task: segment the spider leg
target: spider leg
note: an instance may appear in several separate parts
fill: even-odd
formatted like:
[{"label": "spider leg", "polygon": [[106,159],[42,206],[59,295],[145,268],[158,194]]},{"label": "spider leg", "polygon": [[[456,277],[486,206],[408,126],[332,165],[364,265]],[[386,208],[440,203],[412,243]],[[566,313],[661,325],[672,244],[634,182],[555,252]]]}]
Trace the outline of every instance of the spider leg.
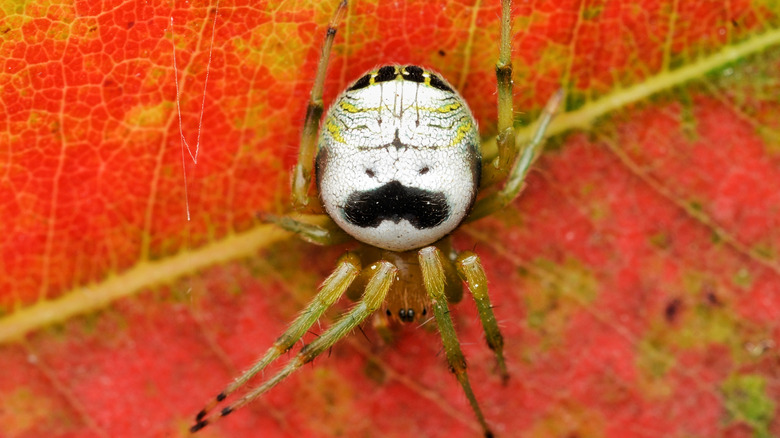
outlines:
[{"label": "spider leg", "polygon": [[475,253],[467,251],[460,254],[456,261],[457,269],[462,279],[466,282],[473,297],[476,303],[478,312],[484,329],[488,346],[494,351],[502,378],[503,384],[507,383],[509,376],[503,356],[503,349],[504,341],[496,320],[488,294],[486,275],[479,258]]},{"label": "spider leg", "polygon": [[331,307],[343,294],[361,270],[361,264],[358,256],[353,253],[346,253],[339,261],[334,271],[323,283],[319,293],[315,296],[302,313],[298,316],[284,333],[278,338],[261,359],[225,388],[200,411],[196,417],[197,424],[193,427],[193,431],[198,430],[206,425],[205,418],[212,409],[276,359],[282,354],[287,351],[302,337],[327,309]]},{"label": "spider leg", "polygon": [[277,216],[269,214],[263,216],[263,220],[274,224],[285,230],[292,232],[305,241],[318,245],[325,246],[343,243],[352,239],[349,235],[344,232],[328,215],[324,214],[286,216]]},{"label": "spider leg", "polygon": [[[375,272],[369,281],[362,299],[356,305],[316,339],[302,348],[297,355],[293,358],[279,371],[264,383],[251,390],[240,399],[218,412],[210,415],[206,412],[201,412],[196,418],[196,423],[190,430],[195,433],[216,419],[227,415],[250,402],[271,389],[305,364],[310,362],[354,329],[371,314],[377,310],[384,301],[387,293],[395,278],[397,268],[387,261],[379,261],[367,268]],[[319,316],[309,315],[308,307],[299,318],[306,318],[308,324],[304,329],[302,324],[290,338],[297,336],[296,341]],[[340,293],[344,290],[357,273],[354,269],[349,269],[349,280],[338,281]],[[267,356],[273,354],[277,356],[284,351],[281,347],[276,347],[275,353],[268,352]],[[284,345],[289,349],[293,342],[286,340]],[[248,379],[243,376],[239,379],[243,383]],[[258,364],[250,370],[259,371]],[[314,298],[317,302],[322,292]]]},{"label": "spider leg", "polygon": [[514,199],[523,187],[522,183],[544,137],[545,132],[557,109],[563,96],[563,91],[559,90],[550,98],[540,118],[536,132],[530,142],[519,156],[514,126],[512,65],[511,56],[511,36],[512,31],[511,8],[511,0],[502,0],[501,25],[501,33],[498,59],[496,63],[496,73],[498,93],[498,133],[497,138],[498,156],[491,162],[483,166],[481,188],[486,188],[503,179],[507,179],[500,191],[477,201],[465,222],[470,222],[486,216],[502,208]]},{"label": "spider leg", "polygon": [[438,326],[451,370],[455,375],[463,390],[484,432],[484,437],[492,437],[493,434],[488,426],[471,387],[468,377],[465,358],[463,354],[451,319],[444,290],[446,280],[440,252],[435,246],[428,246],[418,251],[425,289],[431,300],[434,316]]},{"label": "spider leg", "polygon": [[294,166],[291,188],[294,208],[300,211],[310,203],[309,193],[311,182],[312,169],[316,148],[319,124],[323,111],[323,104],[322,100],[324,81],[331,50],[336,33],[338,24],[343,16],[347,6],[347,0],[342,0],[334,13],[329,24],[323,44],[321,54],[306,113],[299,151],[298,163]]},{"label": "spider leg", "polygon": [[[519,193],[523,187],[523,183],[538,151],[539,146],[543,144],[544,136],[547,128],[555,115],[564,96],[564,91],[560,88],[548,101],[539,118],[537,127],[531,140],[518,157],[513,166],[502,189],[477,201],[465,222],[471,222],[491,214],[509,204]],[[514,131],[512,127],[512,135],[514,138]]]},{"label": "spider leg", "polygon": [[513,82],[512,78],[513,70],[511,58],[511,34],[512,30],[511,11],[511,0],[502,0],[501,25],[501,32],[499,48],[499,57],[496,63],[496,73],[498,93],[497,105],[498,113],[497,127],[498,131],[497,139],[498,155],[494,160],[483,167],[482,188],[489,186],[505,177],[518,152],[515,141],[513,102]]}]

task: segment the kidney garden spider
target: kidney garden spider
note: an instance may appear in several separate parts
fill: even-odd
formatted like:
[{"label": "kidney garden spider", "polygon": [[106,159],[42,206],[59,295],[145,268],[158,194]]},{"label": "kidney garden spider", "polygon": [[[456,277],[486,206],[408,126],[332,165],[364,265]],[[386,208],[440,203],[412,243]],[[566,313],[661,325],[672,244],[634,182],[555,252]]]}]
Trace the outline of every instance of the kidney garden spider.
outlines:
[{"label": "kidney garden spider", "polygon": [[[540,117],[534,136],[521,152],[516,146],[513,126],[510,0],[502,0],[500,55],[496,67],[498,90],[498,158],[483,165],[476,122],[463,98],[438,74],[414,65],[384,65],[360,77],[336,99],[320,124],[323,111],[322,92],[328,60],[338,23],[346,8],[345,0],[338,7],[328,27],[304,123],[298,162],[293,170],[292,195],[295,208],[301,213],[312,205],[311,182],[314,176],[319,199],[328,215],[270,218],[273,222],[311,242],[324,245],[340,242],[348,235],[360,242],[360,247],[343,255],[312,301],[258,362],[220,392],[196,417],[193,433],[257,398],[343,338],[377,310],[380,323],[407,323],[428,319],[430,311],[439,328],[450,369],[455,374],[486,436],[493,436],[471,388],[465,362],[448,310],[448,302],[460,301],[464,281],[475,300],[489,347],[494,351],[503,380],[509,378],[503,356],[503,342],[487,292],[485,273],[476,254],[469,252],[456,253],[448,235],[461,224],[481,218],[507,205],[517,196],[547,128],[563,97],[560,91],[550,99]],[[214,408],[293,346],[343,294],[360,301],[316,339],[302,348],[280,371],[236,401],[219,410]],[[477,199],[480,190],[489,193]]]}]

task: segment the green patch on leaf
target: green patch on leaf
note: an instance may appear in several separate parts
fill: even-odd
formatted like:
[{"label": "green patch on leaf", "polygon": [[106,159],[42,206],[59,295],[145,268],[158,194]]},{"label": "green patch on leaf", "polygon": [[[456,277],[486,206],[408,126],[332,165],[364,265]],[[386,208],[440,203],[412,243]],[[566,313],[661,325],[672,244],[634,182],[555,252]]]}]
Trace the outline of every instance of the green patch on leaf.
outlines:
[{"label": "green patch on leaf", "polygon": [[753,251],[758,255],[768,260],[775,260],[778,258],[775,248],[773,248],[771,243],[767,241],[758,243],[755,247],[754,245]]},{"label": "green patch on leaf", "polygon": [[728,347],[732,354],[732,360],[738,362],[744,349],[740,334],[740,319],[734,315],[731,307],[720,305],[708,276],[695,272],[685,274],[682,280],[683,295],[676,298],[673,313],[669,305],[658,309],[645,336],[640,340],[637,365],[647,380],[654,383],[666,374],[674,364],[674,358],[679,350],[694,351],[703,351],[713,345],[722,345]]},{"label": "green patch on leaf", "polygon": [[551,411],[547,413],[534,424],[524,436],[529,437],[581,437],[596,438],[605,436],[604,430],[606,421],[601,413],[595,409],[571,403],[559,405]]},{"label": "green patch on leaf", "polygon": [[369,358],[366,363],[364,367],[364,373],[366,377],[377,384],[382,384],[388,380],[388,376],[384,369],[381,365],[377,360],[373,358]]},{"label": "green patch on leaf", "polygon": [[670,248],[671,243],[671,239],[667,231],[662,231],[657,233],[650,236],[649,240],[652,246],[662,250]]},{"label": "green patch on leaf", "polygon": [[772,401],[766,392],[766,379],[763,375],[732,375],[724,381],[721,387],[729,417],[728,423],[743,422],[752,427],[755,438],[771,437],[769,427],[774,415],[776,407],[776,402]]},{"label": "green patch on leaf", "polygon": [[650,390],[657,394],[662,388],[662,379],[674,365],[676,362],[674,354],[667,349],[663,343],[659,342],[659,339],[646,338],[639,341],[637,348],[637,366],[646,382],[645,389]]},{"label": "green patch on leaf", "polygon": [[588,103],[588,96],[584,93],[574,91],[566,94],[566,100],[565,107],[567,111],[571,111],[576,110],[581,108]]},{"label": "green patch on leaf", "polygon": [[162,126],[167,122],[174,103],[167,100],[156,105],[150,106],[144,106],[140,105],[133,108],[126,114],[125,122],[130,126],[143,127],[151,127]]},{"label": "green patch on leaf", "polygon": [[66,415],[54,408],[54,402],[49,398],[37,395],[27,388],[22,387],[3,396],[3,407],[0,411],[0,435],[12,437],[17,436],[24,436],[41,423],[58,423],[66,421]]},{"label": "green patch on leaf", "polygon": [[298,393],[303,402],[295,403],[299,406],[304,405],[309,409],[306,413],[308,426],[318,430],[332,430],[333,436],[350,435],[350,430],[353,426],[353,415],[356,408],[354,402],[356,398],[353,388],[344,376],[327,367],[315,367],[312,373],[305,373],[300,381],[301,389]]},{"label": "green patch on leaf", "polygon": [[526,294],[527,318],[527,323],[533,329],[543,332],[548,340],[560,339],[567,328],[573,314],[596,299],[598,288],[598,283],[591,272],[581,263],[574,259],[568,259],[561,265],[545,259],[538,259],[533,262],[533,268],[529,269],[538,279],[539,284],[530,288],[538,293]]},{"label": "green patch on leaf", "polygon": [[748,269],[744,267],[742,267],[733,275],[732,280],[735,285],[741,288],[746,289],[750,287],[753,282],[753,277]]},{"label": "green patch on leaf", "polygon": [[583,20],[594,21],[600,17],[604,10],[603,4],[588,4],[583,8],[582,12],[582,16]]},{"label": "green patch on leaf", "polygon": [[28,4],[33,2],[30,0],[0,0],[0,9],[4,14],[4,16],[23,15],[29,15],[30,11],[26,11]]}]

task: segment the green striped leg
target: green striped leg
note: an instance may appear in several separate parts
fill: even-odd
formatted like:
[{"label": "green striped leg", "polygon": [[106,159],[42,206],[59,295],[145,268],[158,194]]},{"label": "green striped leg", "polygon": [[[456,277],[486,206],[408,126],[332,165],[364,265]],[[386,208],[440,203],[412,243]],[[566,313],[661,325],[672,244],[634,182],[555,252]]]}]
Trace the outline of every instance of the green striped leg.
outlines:
[{"label": "green striped leg", "polygon": [[[502,189],[483,198],[478,200],[465,222],[471,222],[489,215],[498,210],[502,209],[516,198],[523,187],[523,183],[538,151],[537,149],[542,145],[547,128],[557,112],[565,94],[560,88],[548,101],[539,119],[534,135],[514,164]],[[511,133],[514,137],[514,129]]]},{"label": "green striped leg", "polygon": [[516,133],[514,127],[513,90],[511,51],[512,24],[511,15],[511,0],[502,0],[501,31],[498,60],[496,64],[496,71],[498,94],[498,111],[497,136],[498,156],[491,162],[483,166],[483,175],[481,185],[483,189],[506,179],[504,186],[500,191],[478,201],[467,219],[467,223],[482,218],[507,205],[518,195],[523,186],[523,182],[543,140],[545,132],[563,97],[563,91],[559,90],[548,102],[541,116],[534,136],[520,155],[516,142]]},{"label": "green striped leg", "polygon": [[332,47],[338,25],[347,8],[347,0],[342,0],[333,15],[329,24],[323,44],[320,58],[306,113],[300,145],[298,161],[293,170],[292,187],[291,187],[293,203],[296,210],[301,211],[310,203],[309,193],[312,177],[312,173],[320,120],[323,113],[323,103],[322,99],[325,76]]},{"label": "green striped leg", "polygon": [[340,298],[361,270],[361,264],[358,256],[353,253],[348,253],[341,257],[334,272],[324,281],[319,292],[308,305],[304,311],[296,318],[290,326],[276,341],[260,360],[255,363],[252,367],[231,383],[204,407],[196,416],[196,423],[190,430],[194,432],[206,426],[209,422],[206,418],[215,407],[232,393],[245,384],[254,376],[274,361],[282,354],[290,349],[310,328],[321,316],[328,309]]},{"label": "green striped leg", "polygon": [[465,358],[463,354],[450,316],[445,293],[445,283],[446,279],[442,263],[440,250],[433,246],[428,246],[418,251],[424,285],[430,298],[434,314],[442,339],[448,362],[451,370],[455,375],[463,390],[484,432],[484,437],[493,437],[493,434],[488,426],[471,387],[468,377]]},{"label": "green striped leg", "polygon": [[475,253],[467,251],[460,254],[456,261],[457,270],[462,279],[468,286],[469,290],[474,298],[480,319],[482,323],[488,346],[494,351],[503,383],[506,384],[509,377],[503,354],[504,341],[496,320],[488,294],[486,275],[479,258]]},{"label": "green striped leg", "polygon": [[[290,360],[285,367],[261,385],[251,390],[240,399],[216,413],[201,412],[197,418],[197,422],[190,430],[194,432],[201,429],[218,418],[226,416],[235,410],[245,405],[274,387],[302,366],[315,358],[349,333],[381,306],[398,270],[392,264],[386,261],[379,261],[366,269],[372,269],[375,273],[369,281],[362,299],[352,309],[312,342],[304,346],[295,357]],[[350,283],[356,274],[350,270]],[[340,282],[345,285],[341,292],[346,288],[349,282]],[[299,318],[303,317],[309,312],[308,308]]]},{"label": "green striped leg", "polygon": [[267,214],[262,216],[263,221],[275,224],[281,228],[296,234],[300,238],[313,244],[327,246],[346,242],[353,239],[347,234],[326,214],[321,214],[282,216],[278,216]]},{"label": "green striped leg", "polygon": [[512,31],[511,10],[511,0],[502,0],[501,25],[501,31],[499,49],[499,56],[495,66],[498,92],[498,116],[497,125],[498,133],[497,137],[498,155],[493,162],[487,164],[483,167],[482,188],[489,186],[505,178],[518,153],[515,140],[513,101],[513,68],[511,58],[511,36]]}]

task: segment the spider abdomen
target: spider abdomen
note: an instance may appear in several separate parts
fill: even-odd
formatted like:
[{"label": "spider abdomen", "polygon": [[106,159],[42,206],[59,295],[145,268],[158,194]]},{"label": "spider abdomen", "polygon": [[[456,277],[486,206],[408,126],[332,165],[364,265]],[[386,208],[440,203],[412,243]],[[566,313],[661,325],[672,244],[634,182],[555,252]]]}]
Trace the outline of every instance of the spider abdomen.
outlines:
[{"label": "spider abdomen", "polygon": [[476,197],[480,176],[481,158],[477,124],[463,98],[438,75],[416,66],[385,66],[363,76],[339,96],[328,111],[321,128],[316,165],[317,181],[321,200],[326,211],[341,228],[361,242],[392,251],[404,251],[419,248],[437,241],[455,229],[467,215]]}]

